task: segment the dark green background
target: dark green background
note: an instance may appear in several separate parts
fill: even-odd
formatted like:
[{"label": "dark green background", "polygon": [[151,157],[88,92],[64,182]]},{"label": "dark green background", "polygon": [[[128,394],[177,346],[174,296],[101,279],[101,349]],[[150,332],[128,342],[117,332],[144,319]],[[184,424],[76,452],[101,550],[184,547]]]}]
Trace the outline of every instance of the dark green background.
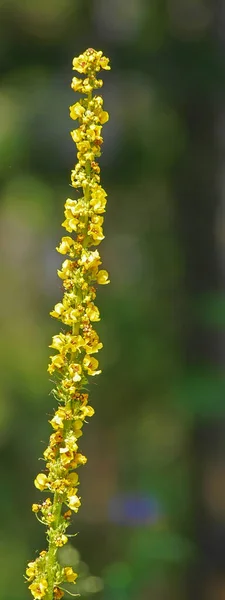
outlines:
[{"label": "dark green background", "polygon": [[69,186],[76,151],[69,134],[71,126],[67,107],[77,99],[70,88],[72,58],[91,45],[111,58],[112,71],[104,73],[104,100],[111,119],[104,127],[104,152],[101,159],[102,182],[108,193],[108,210],[105,221],[106,238],[101,247],[104,265],[110,272],[111,285],[101,289],[98,296],[102,319],[98,329],[105,346],[100,356],[103,373],[92,385],[92,398],[97,414],[86,428],[81,447],[90,459],[81,473],[82,508],[74,521],[74,530],[80,533],[62,552],[61,561],[70,561],[81,573],[76,589],[99,600],[223,600],[225,596],[225,340],[225,300],[224,123],[224,2],[197,0],[0,0],[0,93],[1,271],[0,321],[1,325],[0,386],[0,480],[1,484],[0,593],[1,600],[24,600],[29,597],[22,577],[26,562],[44,547],[44,532],[31,512],[31,503],[40,497],[32,482],[42,465],[38,461],[49,435],[48,419],[54,407],[46,370],[51,336],[59,327],[47,314],[63,294],[55,272],[60,260],[54,249],[60,238],[66,196],[76,197]]}]

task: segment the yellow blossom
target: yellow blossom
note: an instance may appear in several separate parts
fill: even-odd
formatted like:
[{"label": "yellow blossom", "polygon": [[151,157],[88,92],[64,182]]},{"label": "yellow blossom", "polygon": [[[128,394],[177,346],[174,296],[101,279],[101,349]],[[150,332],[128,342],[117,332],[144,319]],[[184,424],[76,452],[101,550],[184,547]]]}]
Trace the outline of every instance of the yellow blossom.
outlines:
[{"label": "yellow blossom", "polygon": [[36,488],[42,491],[47,488],[48,479],[46,475],[43,473],[39,473],[34,481]]},{"label": "yellow blossom", "polygon": [[[67,435],[65,438],[64,443],[65,441],[65,447],[68,451],[77,452],[78,447],[77,442],[77,437],[72,429]],[[60,449],[60,453],[61,451],[63,449]]]},{"label": "yellow blossom", "polygon": [[64,334],[60,333],[60,334],[53,336],[52,340],[52,344],[48,347],[58,350],[59,352],[63,349],[65,345],[66,337]]},{"label": "yellow blossom", "polygon": [[70,277],[73,272],[74,266],[74,262],[68,259],[67,259],[63,262],[62,266],[62,270],[61,271],[59,270],[57,271],[58,275],[61,279],[66,279],[64,278]]},{"label": "yellow blossom", "polygon": [[110,70],[109,59],[104,56],[102,56],[99,62],[101,68],[106,70]]},{"label": "yellow blossom", "polygon": [[71,485],[76,485],[78,481],[78,474],[74,472],[68,475],[68,480],[70,484]]},{"label": "yellow blossom", "polygon": [[89,226],[88,233],[92,238],[94,244],[97,245],[104,239],[104,237],[101,225],[91,222]]},{"label": "yellow blossom", "polygon": [[101,261],[98,250],[87,252],[89,251],[85,250],[82,253],[81,257],[78,262],[80,265],[84,267],[85,271],[86,271],[90,270],[97,274],[97,269],[98,267],[101,263]]},{"label": "yellow blossom", "polygon": [[98,360],[95,359],[95,358],[88,355],[86,355],[83,361],[83,364],[89,375],[93,375],[91,376],[97,375],[102,372],[99,370],[97,370],[98,366]]},{"label": "yellow blossom", "polygon": [[109,119],[109,115],[107,111],[101,111],[99,117],[100,122],[102,125],[106,123]]},{"label": "yellow blossom", "polygon": [[85,108],[79,103],[81,102],[77,102],[77,103],[70,107],[70,117],[74,120],[82,118],[83,115],[85,111]]},{"label": "yellow blossom", "polygon": [[68,254],[70,251],[72,245],[73,247],[74,241],[71,237],[67,236],[68,237],[63,237],[61,241],[60,246],[56,248],[57,251],[62,254]]},{"label": "yellow blossom", "polygon": [[93,329],[85,338],[84,348],[88,354],[96,353],[97,351],[103,347],[103,345],[100,341],[99,343],[99,338],[97,334]]},{"label": "yellow blossom", "polygon": [[108,278],[108,272],[105,270],[101,270],[98,272],[97,279],[97,283],[102,284],[102,285],[110,283],[110,280]]},{"label": "yellow blossom", "polygon": [[77,580],[78,574],[73,571],[72,567],[64,567],[63,573],[66,581],[73,583],[75,583],[76,578]]},{"label": "yellow blossom", "polygon": [[68,539],[66,535],[62,534],[62,535],[57,536],[55,540],[55,544],[57,547],[61,547],[67,543]]},{"label": "yellow blossom", "polygon": [[81,429],[83,426],[83,421],[82,423],[81,419],[77,419],[79,420],[76,420],[73,426],[73,430],[76,438],[77,439],[82,436],[82,432]]},{"label": "yellow blossom", "polygon": [[51,356],[50,358],[52,362],[51,363],[48,367],[48,371],[51,375],[56,369],[61,369],[64,365],[64,359],[63,357],[59,355],[54,355],[56,356]]},{"label": "yellow blossom", "polygon": [[46,461],[47,460],[54,461],[56,454],[56,453],[55,449],[50,448],[52,447],[47,447],[45,451],[44,450],[43,455]]},{"label": "yellow blossom", "polygon": [[64,426],[64,422],[67,418],[67,410],[62,407],[60,407],[55,413],[54,417],[50,420],[50,422],[53,428],[56,429],[62,428],[62,430]]},{"label": "yellow blossom", "polygon": [[73,382],[79,382],[81,379],[82,372],[82,368],[80,364],[78,363],[74,363],[70,364],[68,369],[69,373],[70,376]]},{"label": "yellow blossom", "polygon": [[80,500],[76,494],[75,494],[68,497],[68,504],[69,508],[75,512],[77,512],[81,504]]},{"label": "yellow blossom", "polygon": [[81,453],[77,453],[76,456],[76,460],[75,458],[77,465],[85,465],[87,463],[87,459],[86,456],[82,455]]},{"label": "yellow blossom", "polygon": [[36,600],[40,600],[45,597],[46,591],[47,593],[48,584],[46,580],[47,579],[42,579],[38,582],[35,582],[30,585],[29,588],[30,589],[32,594],[35,599]]},{"label": "yellow blossom", "polygon": [[87,417],[91,417],[93,416],[95,412],[93,407],[89,405],[87,406],[85,406],[81,408],[82,415],[84,418]]},{"label": "yellow blossom", "polygon": [[33,503],[32,506],[32,511],[36,513],[40,510],[40,505],[38,504]]},{"label": "yellow blossom", "polygon": [[91,201],[90,199],[90,204],[95,212],[100,214],[105,212],[105,208],[107,200],[106,199],[106,192],[99,185],[99,188],[95,188],[92,192]]},{"label": "yellow blossom", "polygon": [[78,91],[82,92],[83,88],[83,80],[76,77],[73,77],[72,81],[71,86],[74,91]]},{"label": "yellow blossom", "polygon": [[86,309],[86,313],[90,321],[96,322],[100,320],[100,317],[99,310],[93,303],[89,303]]},{"label": "yellow blossom", "polygon": [[32,581],[35,577],[37,573],[37,565],[36,561],[33,561],[28,563],[28,566],[26,570],[26,575],[29,581]]},{"label": "yellow blossom", "polygon": [[65,308],[63,304],[61,303],[59,303],[55,305],[54,310],[50,312],[50,315],[56,318],[60,318],[63,313],[65,310]]}]

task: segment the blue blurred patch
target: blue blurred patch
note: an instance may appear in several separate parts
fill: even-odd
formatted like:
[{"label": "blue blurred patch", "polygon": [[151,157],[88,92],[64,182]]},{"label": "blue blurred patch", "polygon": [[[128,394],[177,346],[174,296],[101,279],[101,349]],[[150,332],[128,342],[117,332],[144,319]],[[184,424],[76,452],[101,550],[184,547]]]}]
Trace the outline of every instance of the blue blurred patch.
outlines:
[{"label": "blue blurred patch", "polygon": [[123,494],[112,497],[109,503],[109,520],[121,524],[140,524],[155,523],[158,519],[162,517],[162,511],[158,500],[151,496],[144,496],[137,494]]}]

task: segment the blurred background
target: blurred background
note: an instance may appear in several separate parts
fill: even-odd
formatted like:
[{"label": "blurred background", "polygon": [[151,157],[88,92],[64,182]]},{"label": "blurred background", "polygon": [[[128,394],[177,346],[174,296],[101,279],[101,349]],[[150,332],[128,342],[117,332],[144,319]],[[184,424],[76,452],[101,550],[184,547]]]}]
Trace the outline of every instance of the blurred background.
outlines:
[{"label": "blurred background", "polygon": [[110,271],[111,285],[99,290],[98,301],[103,317],[98,329],[105,346],[100,357],[103,374],[91,387],[96,416],[86,427],[81,446],[89,461],[81,474],[82,507],[74,520],[74,530],[80,532],[61,552],[61,564],[72,564],[80,573],[77,591],[85,598],[100,600],[225,600],[225,154],[225,1],[210,0],[0,0],[0,235],[2,282],[0,300],[1,346],[0,353],[0,532],[0,600],[26,600],[30,597],[22,579],[25,566],[44,546],[44,531],[31,512],[31,503],[41,497],[32,482],[40,468],[39,460],[49,435],[48,419],[54,404],[46,371],[51,337],[59,329],[48,313],[63,294],[56,272],[61,259],[54,250],[62,234],[63,204],[71,192],[69,175],[75,159],[75,148],[69,133],[72,126],[67,109],[77,98],[70,88],[72,58],[90,46],[102,50],[111,59],[112,71],[104,73],[104,101],[111,118],[104,128],[104,151],[101,160],[103,186],[108,190],[108,210],[105,221],[106,238],[101,247],[104,267]]}]

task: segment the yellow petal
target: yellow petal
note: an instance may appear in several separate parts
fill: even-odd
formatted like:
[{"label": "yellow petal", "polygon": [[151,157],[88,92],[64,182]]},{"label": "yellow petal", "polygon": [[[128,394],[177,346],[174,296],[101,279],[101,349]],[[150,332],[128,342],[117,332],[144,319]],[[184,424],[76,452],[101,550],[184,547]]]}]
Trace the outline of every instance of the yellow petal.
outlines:
[{"label": "yellow petal", "polygon": [[105,270],[101,270],[98,272],[97,279],[97,283],[104,285],[110,283],[110,280],[108,278],[108,272]]}]

